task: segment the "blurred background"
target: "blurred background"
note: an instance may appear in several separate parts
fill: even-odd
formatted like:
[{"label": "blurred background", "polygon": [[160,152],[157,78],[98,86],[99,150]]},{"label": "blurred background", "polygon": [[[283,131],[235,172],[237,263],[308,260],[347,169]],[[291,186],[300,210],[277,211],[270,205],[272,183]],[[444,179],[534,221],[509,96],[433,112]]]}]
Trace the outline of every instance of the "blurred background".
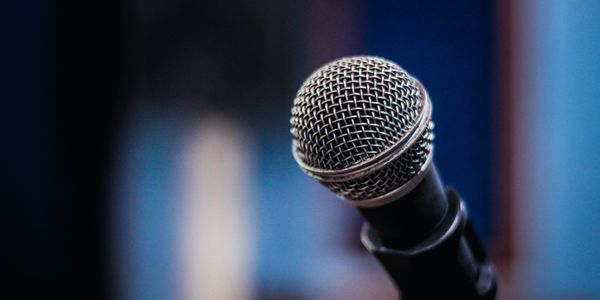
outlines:
[{"label": "blurred background", "polygon": [[297,87],[316,67],[342,56],[361,54],[378,55],[397,62],[424,83],[433,101],[436,126],[435,161],[445,182],[459,190],[500,274],[499,299],[600,299],[600,17],[600,2],[591,0],[419,1],[363,0],[238,1],[138,0],[92,2],[60,0],[5,1],[0,4],[1,39],[0,56],[3,142],[2,268],[7,274],[2,294],[20,299],[397,299],[391,281],[358,241],[361,219],[355,211],[302,173],[290,155],[289,113]]}]

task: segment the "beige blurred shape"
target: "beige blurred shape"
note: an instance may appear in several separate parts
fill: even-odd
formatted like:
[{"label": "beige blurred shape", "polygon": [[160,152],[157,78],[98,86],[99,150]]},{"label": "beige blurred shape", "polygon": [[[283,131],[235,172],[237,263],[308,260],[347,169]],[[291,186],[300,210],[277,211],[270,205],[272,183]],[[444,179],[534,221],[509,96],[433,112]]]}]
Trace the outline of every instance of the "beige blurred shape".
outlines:
[{"label": "beige blurred shape", "polygon": [[194,125],[187,136],[180,158],[181,166],[182,201],[178,211],[178,236],[177,251],[178,269],[177,273],[178,293],[180,299],[240,300],[253,298],[252,281],[252,262],[255,245],[252,220],[251,187],[249,172],[252,162],[249,143],[243,128],[228,117],[220,115],[203,116],[201,121]]}]

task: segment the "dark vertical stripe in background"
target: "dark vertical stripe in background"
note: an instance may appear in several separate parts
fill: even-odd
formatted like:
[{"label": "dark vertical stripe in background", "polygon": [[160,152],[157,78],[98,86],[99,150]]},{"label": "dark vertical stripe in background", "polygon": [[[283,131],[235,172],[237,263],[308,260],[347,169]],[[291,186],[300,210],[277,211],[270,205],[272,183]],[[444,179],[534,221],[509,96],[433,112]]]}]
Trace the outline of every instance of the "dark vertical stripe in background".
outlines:
[{"label": "dark vertical stripe in background", "polygon": [[112,150],[124,97],[123,81],[127,72],[126,63],[128,59],[125,48],[129,26],[125,21],[125,4],[120,1],[102,1],[94,6],[84,1],[59,1],[59,54],[58,59],[60,82],[59,98],[57,102],[57,142],[59,149],[59,159],[62,180],[58,196],[65,206],[64,212],[67,240],[68,268],[66,276],[74,298],[87,299],[107,299],[110,294],[108,277],[110,265],[108,256],[109,238],[106,233],[109,221],[107,191],[109,170],[112,160]]},{"label": "dark vertical stripe in background", "polygon": [[67,257],[62,250],[68,239],[66,228],[62,227],[63,206],[56,203],[58,178],[52,172],[57,166],[57,146],[52,142],[56,129],[56,118],[52,112],[56,97],[56,80],[54,73],[57,68],[56,59],[56,1],[1,1],[0,6],[0,96],[2,102],[2,153],[1,157],[2,171],[2,214],[0,221],[2,232],[2,270],[8,280],[4,282],[2,296],[25,298],[31,296],[54,295],[65,286],[64,273]]},{"label": "dark vertical stripe in background", "polygon": [[500,263],[509,263],[514,254],[513,243],[513,233],[515,216],[511,215],[516,197],[515,166],[517,152],[515,148],[519,121],[516,114],[516,79],[518,51],[517,43],[519,35],[518,29],[522,24],[517,23],[520,19],[515,15],[518,13],[517,6],[514,0],[496,1],[495,26],[495,39],[497,44],[494,52],[497,74],[495,78],[496,87],[495,92],[496,96],[493,108],[496,113],[494,132],[497,138],[494,144],[494,156],[496,172],[494,191],[497,196],[494,206],[497,216],[497,220],[494,224],[496,232],[494,248],[494,254]]},{"label": "dark vertical stripe in background", "polygon": [[5,191],[6,216],[2,218],[10,240],[3,244],[3,259],[9,263],[9,287],[1,294],[22,299],[107,299],[109,295],[107,244],[106,228],[108,223],[106,189],[114,131],[119,122],[118,113],[122,100],[121,81],[125,72],[124,34],[128,31],[122,19],[123,9],[118,1],[106,1],[93,5],[72,1],[10,1],[2,4],[2,20],[4,33],[2,39],[3,86],[4,121],[11,134],[5,142],[7,154],[3,155],[3,166],[8,187]]}]

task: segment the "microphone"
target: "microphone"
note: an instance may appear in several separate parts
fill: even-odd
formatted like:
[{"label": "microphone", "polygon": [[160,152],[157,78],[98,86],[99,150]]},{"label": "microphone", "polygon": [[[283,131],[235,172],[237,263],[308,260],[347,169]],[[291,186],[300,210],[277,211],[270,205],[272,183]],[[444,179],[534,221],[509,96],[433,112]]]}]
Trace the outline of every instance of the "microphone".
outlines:
[{"label": "microphone", "polygon": [[487,259],[483,248],[468,218],[465,205],[454,190],[444,188],[432,160],[434,139],[431,101],[422,84],[395,63],[378,57],[356,56],[336,60],[315,71],[301,86],[294,100],[291,119],[292,153],[300,168],[345,201],[356,207],[365,220],[361,236],[362,242],[384,267],[402,293],[402,299],[448,298],[467,299],[494,299],[496,291],[496,283],[493,269]]}]

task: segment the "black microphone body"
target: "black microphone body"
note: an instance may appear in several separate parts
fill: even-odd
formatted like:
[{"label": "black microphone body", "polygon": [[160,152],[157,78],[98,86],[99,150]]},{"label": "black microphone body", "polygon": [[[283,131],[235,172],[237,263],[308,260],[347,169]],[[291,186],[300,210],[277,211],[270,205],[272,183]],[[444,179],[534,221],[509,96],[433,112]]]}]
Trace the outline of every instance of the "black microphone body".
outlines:
[{"label": "black microphone body", "polygon": [[386,270],[400,291],[404,300],[421,299],[495,299],[496,283],[493,269],[488,262],[483,248],[467,215],[465,205],[454,190],[443,188],[435,167],[432,163],[427,173],[419,184],[410,192],[399,199],[379,207],[357,208],[366,221],[361,232],[361,239],[366,247],[378,260]]}]

